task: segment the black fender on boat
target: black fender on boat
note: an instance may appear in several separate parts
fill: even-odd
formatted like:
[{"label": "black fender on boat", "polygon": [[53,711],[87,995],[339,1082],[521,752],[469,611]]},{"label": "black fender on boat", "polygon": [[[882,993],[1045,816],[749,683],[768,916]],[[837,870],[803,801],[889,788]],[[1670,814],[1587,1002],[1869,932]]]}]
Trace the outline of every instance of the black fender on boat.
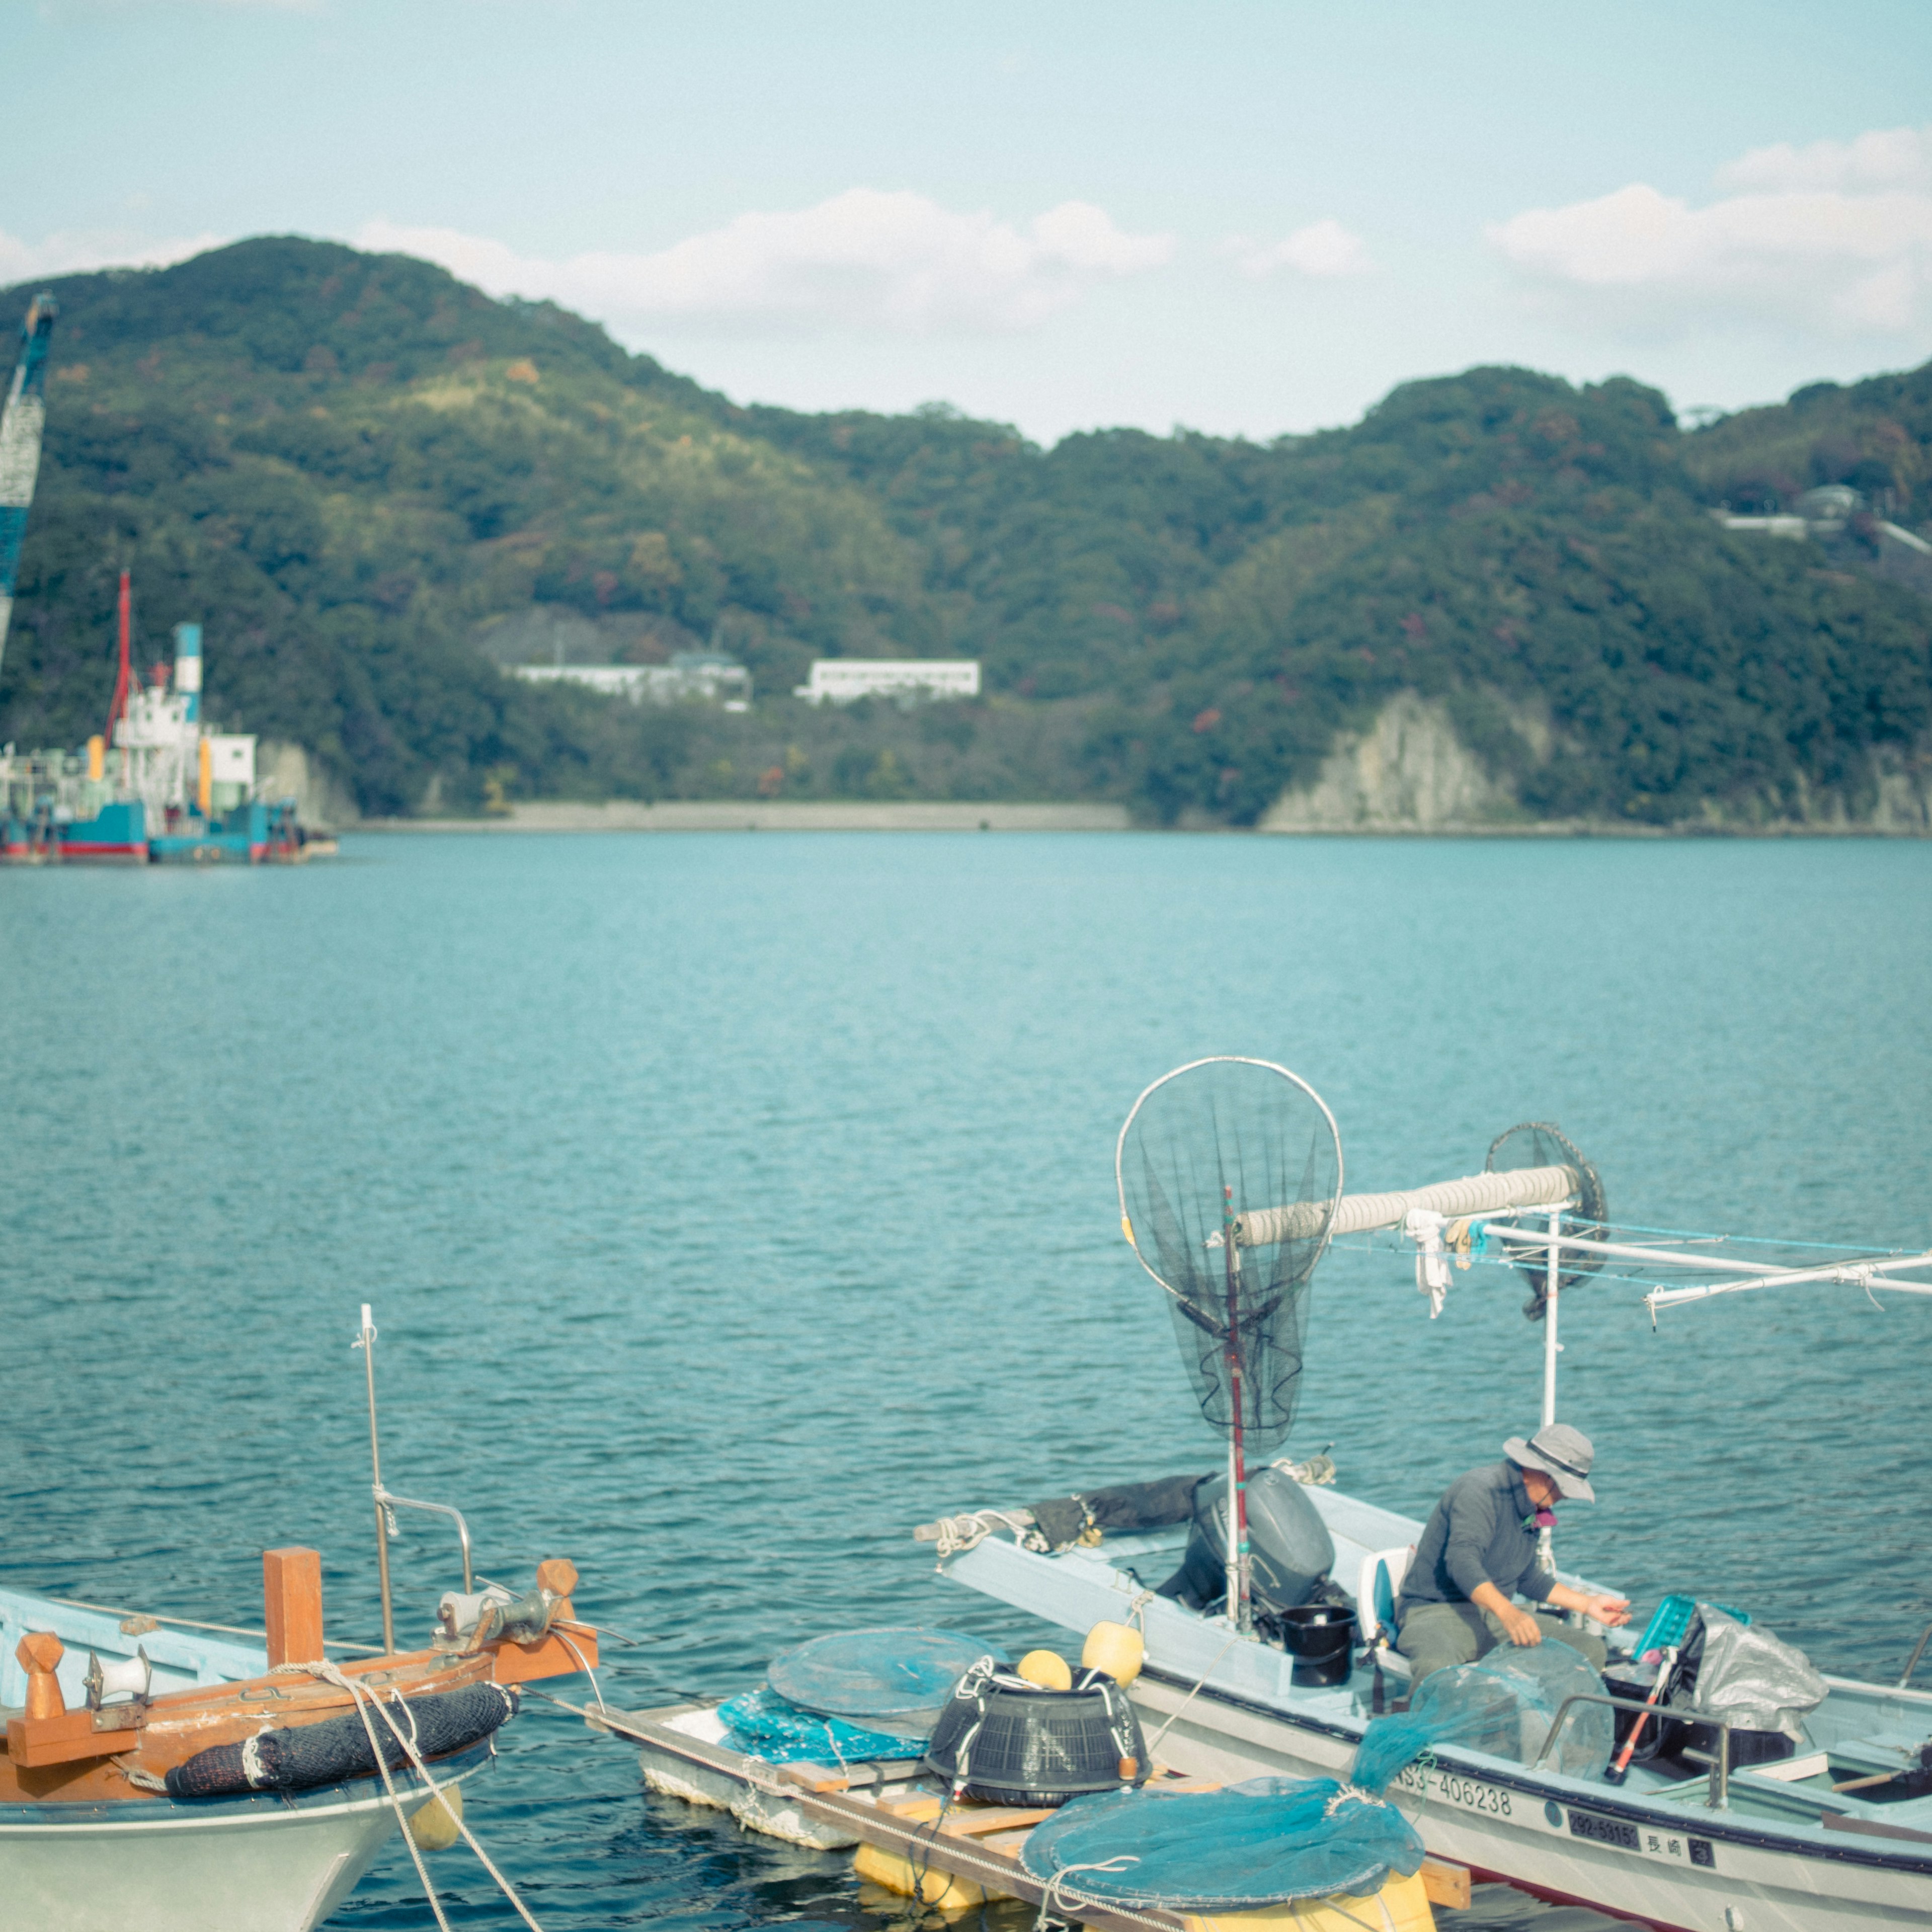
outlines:
[{"label": "black fender on boat", "polygon": [[[377,1767],[362,1714],[354,1712],[314,1724],[264,1731],[239,1743],[211,1747],[166,1772],[168,1796],[178,1798],[228,1797],[258,1791],[308,1790],[372,1774]],[[417,1754],[427,1760],[447,1755],[491,1735],[520,1708],[518,1690],[490,1682],[399,1700],[385,1699],[382,1708],[410,1733]],[[392,1770],[407,1762],[406,1752],[382,1715],[371,1712],[370,1720]]]}]

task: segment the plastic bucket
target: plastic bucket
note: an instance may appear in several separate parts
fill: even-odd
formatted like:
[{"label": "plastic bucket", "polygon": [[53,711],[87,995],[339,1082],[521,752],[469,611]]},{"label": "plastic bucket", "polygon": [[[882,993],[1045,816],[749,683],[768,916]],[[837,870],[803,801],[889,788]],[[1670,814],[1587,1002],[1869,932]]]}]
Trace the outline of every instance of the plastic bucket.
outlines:
[{"label": "plastic bucket", "polygon": [[1303,1687],[1330,1685],[1345,1682],[1351,1674],[1354,1619],[1352,1612],[1341,1606],[1326,1604],[1299,1606],[1276,1613],[1285,1648],[1294,1659],[1292,1682]]}]

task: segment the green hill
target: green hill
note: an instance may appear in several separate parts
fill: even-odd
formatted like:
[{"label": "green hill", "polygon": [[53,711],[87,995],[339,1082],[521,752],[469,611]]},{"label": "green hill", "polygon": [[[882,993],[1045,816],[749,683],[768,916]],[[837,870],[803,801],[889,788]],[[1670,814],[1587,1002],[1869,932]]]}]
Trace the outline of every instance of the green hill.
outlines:
[{"label": "green hill", "polygon": [[[1273,442],[1118,430],[1069,437],[1051,451],[941,409],[898,418],[737,408],[550,305],[495,302],[422,262],[278,238],[238,244],[172,268],[61,279],[45,458],[0,688],[0,740],[72,744],[98,727],[109,695],[115,574],[130,566],[149,652],[183,617],[206,623],[209,710],[227,725],[306,746],[374,812],[476,808],[520,796],[1120,797],[1151,820],[1252,823],[1408,692],[1482,773],[1485,815],[1672,824],[1868,816],[1887,785],[1920,799],[1932,705],[1932,602],[1887,574],[1869,529],[1829,546],[1720,528],[1710,507],[1783,508],[1806,484],[1849,480],[1901,527],[1921,528],[1932,488],[1932,371],[1822,389],[1685,434],[1654,393],[1622,378],[1582,389],[1523,370],[1487,369],[1400,388],[1354,427]],[[751,664],[759,695],[750,714],[626,705],[505,679],[489,651],[566,615],[606,654],[648,661],[694,642],[719,644]],[[978,656],[988,695],[975,704],[816,712],[788,697],[814,655]]]}]

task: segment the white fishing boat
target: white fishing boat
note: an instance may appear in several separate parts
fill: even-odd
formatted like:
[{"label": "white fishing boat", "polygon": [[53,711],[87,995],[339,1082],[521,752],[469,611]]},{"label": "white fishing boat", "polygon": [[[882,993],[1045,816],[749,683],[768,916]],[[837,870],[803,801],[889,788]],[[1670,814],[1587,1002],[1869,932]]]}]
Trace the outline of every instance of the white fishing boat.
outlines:
[{"label": "white fishing boat", "polygon": [[[1881,1926],[1932,1927],[1932,1692],[1910,1686],[1924,1638],[1895,1685],[1825,1676],[1822,1696],[1761,1754],[1762,1734],[1719,1696],[1672,1692],[1674,1652],[1570,1698],[1513,1753],[1442,1743],[1390,1788],[1432,1853],[1552,1900],[1590,1906],[1676,1932],[1846,1932]],[[1250,1558],[1228,1533],[1226,1594],[1196,1607],[1158,1588],[1188,1555],[1189,1521],[1150,1525],[1076,1497],[1070,1522],[1047,1506],[981,1509],[920,1526],[954,1580],[1073,1631],[1108,1620],[1142,1628],[1148,1661],[1132,1693],[1156,1755],[1184,1774],[1231,1780],[1262,1774],[1346,1777],[1370,1724],[1406,1699],[1408,1664],[1390,1646],[1401,1576],[1424,1525],[1332,1488],[1333,1466],[1320,1460],[1292,1469],[1331,1548],[1324,1585],[1350,1592],[1358,1642],[1322,1682],[1250,1613]],[[1616,1235],[1594,1171],[1554,1130],[1536,1126],[1499,1137],[1483,1174],[1376,1196],[1343,1193],[1340,1151],[1311,1198],[1244,1202],[1228,1193],[1221,1267],[1237,1279],[1244,1252],[1290,1236],[1307,1244],[1298,1286],[1330,1241],[1395,1244],[1411,1256],[1432,1313],[1441,1312],[1461,1263],[1530,1274],[1543,1323],[1545,1425],[1557,1419],[1558,1325],[1563,1290],[1586,1273],[1640,1288],[1652,1315],[1710,1298],[1829,1282],[1921,1296],[1932,1293],[1932,1252],[1780,1251],[1771,1244]],[[1558,1767],[1576,1727],[1594,1711],[1677,1740],[1612,1783],[1600,1760],[1583,1776]],[[1671,1702],[1667,1718],[1644,1710],[1646,1675]],[[1138,1252],[1151,1238],[1136,1222],[1126,1179],[1122,1208]],[[1594,1596],[1604,1585],[1556,1570],[1558,1580]],[[1203,1349],[1244,1331],[1232,1318]]]},{"label": "white fishing boat", "polygon": [[[523,1596],[473,1578],[468,1528],[455,1509],[398,1496],[383,1486],[376,1449],[373,1360],[368,1371],[385,1643],[380,1648],[324,1639],[320,1556],[298,1548],[264,1552],[265,1630],[254,1632],[13,1592],[0,1592],[0,1926],[50,1932],[310,1932],[341,1904],[400,1823],[440,1924],[421,1854],[466,1839],[507,1892],[464,1820],[460,1786],[491,1761],[495,1732],[518,1709],[518,1684],[590,1670],[599,1661],[596,1631],[574,1616],[574,1567],[549,1559]],[[463,1589],[443,1594],[426,1645],[402,1650],[396,1642],[387,1556],[397,1509],[423,1510],[454,1521],[461,1540]],[[375,1330],[365,1308],[359,1346],[372,1358]]]}]

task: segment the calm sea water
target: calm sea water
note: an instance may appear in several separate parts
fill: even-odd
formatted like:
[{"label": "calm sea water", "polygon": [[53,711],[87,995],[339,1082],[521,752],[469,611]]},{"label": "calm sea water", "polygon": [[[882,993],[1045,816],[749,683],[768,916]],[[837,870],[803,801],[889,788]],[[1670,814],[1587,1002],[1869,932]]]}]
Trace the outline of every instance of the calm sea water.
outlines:
[{"label": "calm sea water", "polygon": [[[334,1634],[377,1632],[357,1308],[376,1306],[388,1480],[468,1512],[484,1573],[521,1583],[546,1554],[576,1560],[583,1612],[658,1642],[612,1656],[605,1692],[637,1704],[753,1682],[773,1652],[830,1628],[920,1618],[1024,1639],[1016,1616],[938,1577],[909,1528],[938,1512],[1214,1463],[1156,1296],[1118,1237],[1110,1160],[1118,1121],[1143,1084],[1180,1060],[1227,1050],[1283,1059],[1318,1086],[1340,1119],[1352,1186],[1408,1185],[1477,1168],[1494,1133],[1526,1117],[1557,1120],[1600,1166],[1616,1214],[1647,1225],[1932,1246],[1932,845],[1887,843],[1380,842],[1177,837],[760,836],[351,838],[340,860],[298,871],[0,873],[0,1042],[7,1072],[0,1243],[8,1336],[2,1574],[16,1586],[255,1624],[265,1544],[319,1545]],[[1565,1513],[1564,1558],[1649,1601],[1678,1588],[1743,1604],[1829,1669],[1893,1674],[1932,1607],[1924,1394],[1932,1305],[1823,1287],[1689,1309],[1652,1327],[1630,1292],[1600,1286],[1565,1300],[1563,1407],[1599,1444],[1601,1505]],[[471,1816],[549,1932],[638,1924],[716,1931],[786,1921],[869,1925],[843,1858],[799,1853],[641,1792],[633,1753],[538,1704],[512,1727]],[[1298,1451],[1333,1442],[1345,1487],[1422,1514],[1445,1480],[1536,1420],[1541,1346],[1506,1277],[1473,1273],[1433,1324],[1400,1259],[1334,1256],[1318,1289]],[[453,1541],[410,1522],[396,1565],[400,1630],[420,1633],[455,1570]],[[429,1924],[406,1860],[392,1852],[332,1922],[344,1929]],[[464,1925],[517,1922],[460,1850],[434,1866]],[[1536,1924],[1537,1910],[1491,1905],[1486,1925]]]}]

